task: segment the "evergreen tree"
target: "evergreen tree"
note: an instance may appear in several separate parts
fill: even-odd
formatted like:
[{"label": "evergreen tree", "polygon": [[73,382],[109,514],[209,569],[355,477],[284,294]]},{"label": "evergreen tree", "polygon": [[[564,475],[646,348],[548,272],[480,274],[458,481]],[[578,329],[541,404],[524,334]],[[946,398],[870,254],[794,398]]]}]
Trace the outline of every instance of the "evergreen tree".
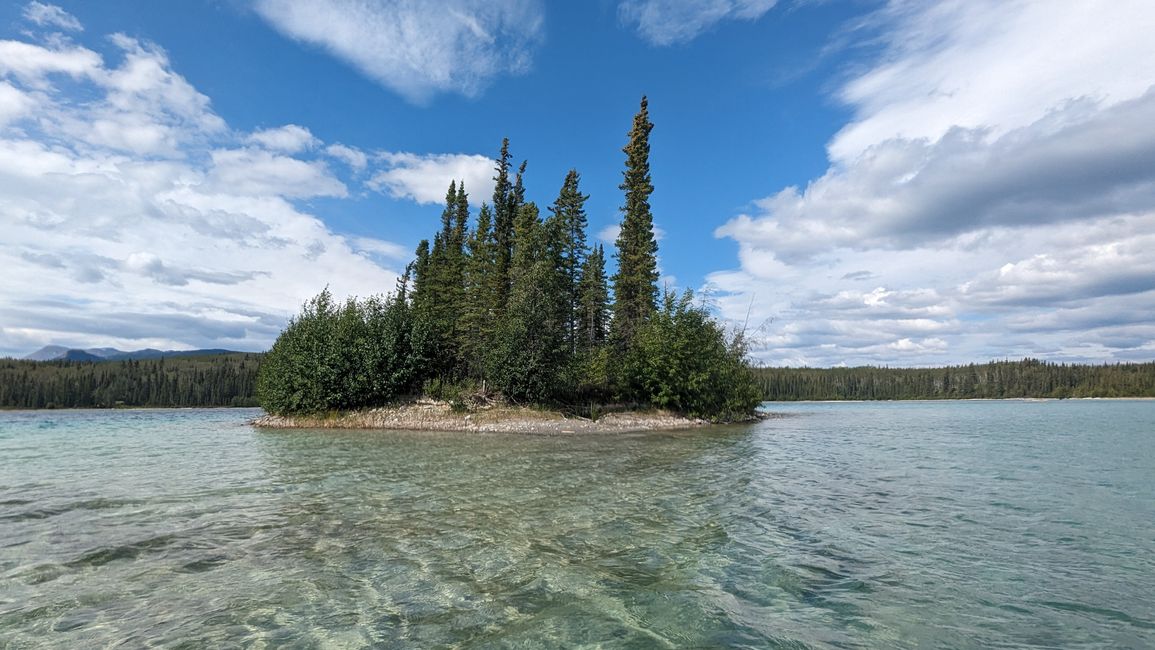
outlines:
[{"label": "evergreen tree", "polygon": [[564,310],[565,302],[558,289],[561,273],[551,256],[550,230],[557,230],[555,219],[545,225],[540,221],[538,210],[532,202],[519,208],[515,232],[515,245],[511,268],[513,281],[507,310],[499,325],[489,360],[489,375],[508,398],[518,401],[544,402],[565,393],[562,379],[566,364],[566,345],[564,335],[564,323],[560,317]]},{"label": "evergreen tree", "polygon": [[492,213],[487,203],[483,204],[479,212],[476,228],[469,235],[467,245],[464,309],[462,315],[462,348],[470,376],[482,377],[486,350],[490,347],[494,335],[499,289],[497,284],[496,261],[497,246],[492,226]]},{"label": "evergreen tree", "polygon": [[509,178],[510,165],[509,138],[503,138],[499,156],[496,160],[493,197],[495,254],[495,285],[497,289],[495,308],[499,313],[503,311],[508,298],[510,267],[512,262],[513,232],[516,212],[510,208],[513,188]]},{"label": "evergreen tree", "polygon": [[428,300],[426,296],[429,290],[430,279],[429,274],[430,251],[429,240],[422,239],[415,250],[415,258],[412,264],[413,276],[413,286],[411,297],[414,307],[417,308]]},{"label": "evergreen tree", "polygon": [[538,230],[541,225],[539,211],[536,205],[531,202],[520,207],[516,215],[514,231],[514,243],[511,269],[512,279],[516,280],[516,275],[526,273],[531,265],[541,256],[542,239],[539,235]]},{"label": "evergreen tree", "polygon": [[577,171],[571,169],[567,174],[555,203],[550,209],[558,223],[562,239],[560,255],[560,264],[565,276],[565,285],[563,289],[568,305],[568,314],[566,318],[566,339],[571,351],[576,351],[578,347],[577,324],[579,318],[580,284],[583,266],[587,256],[586,234],[587,220],[584,204],[589,196],[582,194],[579,188],[580,176]]},{"label": "evergreen tree", "polygon": [[457,186],[457,191],[454,201],[454,224],[451,240],[456,251],[463,251],[467,232],[469,216],[469,208],[468,195],[465,190],[465,184],[463,179]]},{"label": "evergreen tree", "polygon": [[582,266],[578,290],[579,298],[577,320],[578,327],[577,342],[579,349],[588,350],[604,344],[607,335],[609,312],[609,295],[605,269],[604,248],[598,244],[587,257]]},{"label": "evergreen tree", "polygon": [[616,245],[617,249],[618,269],[613,279],[614,293],[612,336],[620,349],[629,348],[637,331],[655,311],[657,292],[657,247],[649,201],[653,188],[650,175],[649,156],[650,151],[649,138],[653,125],[649,120],[647,99],[643,95],[639,112],[635,116],[627,145],[622,149],[627,156],[624,180],[620,187],[625,193],[624,215]]},{"label": "evergreen tree", "polygon": [[427,327],[437,362],[430,369],[443,380],[453,380],[462,374],[463,365],[458,345],[460,338],[459,316],[464,310],[464,229],[468,214],[468,205],[463,185],[459,192],[456,182],[451,181],[447,193],[441,229],[434,239],[432,250],[429,254],[425,273],[429,280],[422,294],[422,301],[417,304],[417,317]]}]

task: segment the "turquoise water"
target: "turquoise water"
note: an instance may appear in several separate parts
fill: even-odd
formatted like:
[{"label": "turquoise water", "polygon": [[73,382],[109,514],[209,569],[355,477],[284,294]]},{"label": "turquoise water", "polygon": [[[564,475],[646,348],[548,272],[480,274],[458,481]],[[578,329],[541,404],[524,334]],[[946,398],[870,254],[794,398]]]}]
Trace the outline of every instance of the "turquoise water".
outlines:
[{"label": "turquoise water", "polygon": [[0,648],[281,647],[293,648],[706,647],[858,648],[969,647],[1155,648],[1155,401],[1051,401],[798,404],[766,405],[784,416],[754,425],[680,433],[563,437],[391,432],[257,431],[244,424],[254,410],[0,412]]}]

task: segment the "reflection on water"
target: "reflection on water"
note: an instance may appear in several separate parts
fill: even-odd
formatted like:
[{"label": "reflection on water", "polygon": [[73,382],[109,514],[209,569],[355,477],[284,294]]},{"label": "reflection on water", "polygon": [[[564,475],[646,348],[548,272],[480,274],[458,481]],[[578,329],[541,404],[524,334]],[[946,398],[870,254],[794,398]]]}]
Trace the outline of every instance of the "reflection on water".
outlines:
[{"label": "reflection on water", "polygon": [[252,411],[0,413],[0,646],[25,647],[284,645],[294,647],[979,647],[1002,645],[1145,647],[1155,644],[1155,427],[1155,402],[1043,402],[1037,403],[801,404],[771,407],[797,415],[749,426],[677,433],[558,437],[393,432],[255,431],[243,424]]}]

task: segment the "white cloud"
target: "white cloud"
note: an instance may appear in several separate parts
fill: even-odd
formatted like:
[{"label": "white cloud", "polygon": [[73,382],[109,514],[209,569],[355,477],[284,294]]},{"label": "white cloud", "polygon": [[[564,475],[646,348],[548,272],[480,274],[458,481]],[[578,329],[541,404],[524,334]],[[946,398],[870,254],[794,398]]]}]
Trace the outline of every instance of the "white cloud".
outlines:
[{"label": "white cloud", "polygon": [[17,76],[24,83],[32,85],[47,74],[60,73],[76,77],[91,76],[99,70],[102,62],[98,54],[86,48],[75,46],[56,48],[49,48],[21,41],[3,40],[0,44],[0,74]]},{"label": "white cloud", "polygon": [[30,94],[26,93],[6,82],[0,81],[0,127],[30,113],[37,103]]},{"label": "white cloud", "polygon": [[784,260],[795,260],[835,246],[861,249],[915,245],[999,225],[1035,225],[1112,214],[1126,214],[1155,204],[1155,132],[1145,126],[1155,121],[1155,90],[1104,109],[1092,101],[1064,105],[1035,123],[989,140],[984,129],[952,129],[936,141],[890,139],[867,148],[851,165],[833,167],[801,191],[793,186],[757,203],[764,217],[741,216],[719,229],[719,233],[768,250]]},{"label": "white cloud", "polygon": [[322,161],[306,161],[257,149],[214,150],[211,155],[213,165],[205,186],[223,193],[258,196],[271,195],[293,198],[306,198],[322,196],[343,197],[348,194],[345,185],[331,174]]},{"label": "white cloud", "polygon": [[[1030,355],[1065,360],[1127,359],[1152,346],[1152,339],[1131,346],[1146,330],[1116,331],[1127,318],[1117,305],[1125,298],[1136,313],[1155,311],[1155,270],[1147,253],[1155,242],[1155,136],[1148,125],[1155,122],[1155,43],[1144,28],[1155,20],[1155,6],[1137,1],[1094,5],[1076,2],[977,2],[916,3],[895,0],[877,16],[884,51],[878,62],[847,82],[837,94],[854,109],[854,119],[829,142],[830,168],[804,188],[789,187],[755,203],[756,212],[732,219],[716,233],[738,241],[741,269],[713,274],[710,279],[724,292],[718,303],[731,318],[741,318],[753,295],[758,317],[766,322],[760,354],[768,362],[819,365],[847,363],[930,364]],[[1089,323],[1086,329],[1053,327],[1066,316]],[[1107,305],[1112,318],[1092,324],[1086,316]]]},{"label": "white cloud", "polygon": [[291,124],[280,127],[262,130],[252,133],[247,139],[250,143],[259,145],[268,149],[275,151],[292,154],[315,148],[321,143],[307,128]]},{"label": "white cloud", "polygon": [[329,146],[325,148],[325,153],[334,158],[342,161],[358,172],[362,170],[368,165],[368,156],[363,152],[357,148],[337,143]]},{"label": "white cloud", "polygon": [[884,40],[887,50],[878,65],[847,83],[838,95],[855,110],[855,117],[828,145],[832,161],[847,164],[867,148],[893,138],[938,140],[953,128],[980,129],[992,140],[1011,130],[1033,124],[1072,100],[1092,100],[1102,109],[1144,94],[1155,79],[1155,59],[1151,55],[1152,4],[1144,0],[1119,0],[1106,3],[1091,3],[1078,0],[956,0],[928,3],[893,0],[879,17],[888,24]]},{"label": "white cloud", "polygon": [[465,182],[466,190],[475,204],[488,200],[493,190],[494,161],[486,156],[465,154],[417,154],[403,153],[383,153],[378,158],[387,168],[374,175],[369,183],[370,187],[387,193],[395,198],[411,199],[421,204],[436,204],[444,202],[447,189],[451,181]]},{"label": "white cloud", "polygon": [[653,45],[666,46],[690,41],[716,24],[725,20],[756,20],[777,4],[777,0],[622,0],[618,8],[619,18],[626,24],[635,26],[642,37]]},{"label": "white cloud", "polygon": [[522,73],[529,68],[533,49],[543,36],[543,10],[538,0],[453,0],[431,4],[382,0],[318,0],[310,3],[290,0],[254,0],[257,13],[279,31],[292,38],[321,47],[411,101],[424,102],[437,93],[452,92],[470,96],[477,95],[498,75]]},{"label": "white cloud", "polygon": [[[341,236],[292,201],[299,198],[346,195],[346,188],[322,160],[285,153],[286,140],[268,139],[262,146],[284,145],[279,152],[249,146],[245,135],[234,133],[212,109],[210,101],[173,70],[165,54],[156,47],[117,36],[124,59],[113,66],[93,52],[59,40],[44,46],[0,40],[0,115],[10,126],[0,133],[0,219],[0,267],[5,269],[4,290],[0,296],[0,354],[24,354],[41,345],[57,342],[84,346],[265,349],[298,306],[327,283],[339,295],[382,292],[393,289],[401,246],[375,238]],[[59,73],[75,81],[58,85]]]},{"label": "white cloud", "polygon": [[83,31],[83,26],[76,18],[59,7],[54,5],[34,1],[26,5],[23,11],[24,19],[43,27],[54,27],[70,31]]}]

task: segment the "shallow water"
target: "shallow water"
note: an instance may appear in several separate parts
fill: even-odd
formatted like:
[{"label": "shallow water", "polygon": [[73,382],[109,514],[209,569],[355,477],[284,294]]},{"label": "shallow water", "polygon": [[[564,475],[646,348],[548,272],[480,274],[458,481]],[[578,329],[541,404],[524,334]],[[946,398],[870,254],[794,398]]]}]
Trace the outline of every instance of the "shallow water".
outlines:
[{"label": "shallow water", "polygon": [[880,647],[1155,647],[1155,401],[1054,401],[795,404],[766,405],[787,416],[749,426],[671,433],[569,437],[391,432],[257,431],[245,425],[255,410],[0,412],[0,647],[569,647]]}]

